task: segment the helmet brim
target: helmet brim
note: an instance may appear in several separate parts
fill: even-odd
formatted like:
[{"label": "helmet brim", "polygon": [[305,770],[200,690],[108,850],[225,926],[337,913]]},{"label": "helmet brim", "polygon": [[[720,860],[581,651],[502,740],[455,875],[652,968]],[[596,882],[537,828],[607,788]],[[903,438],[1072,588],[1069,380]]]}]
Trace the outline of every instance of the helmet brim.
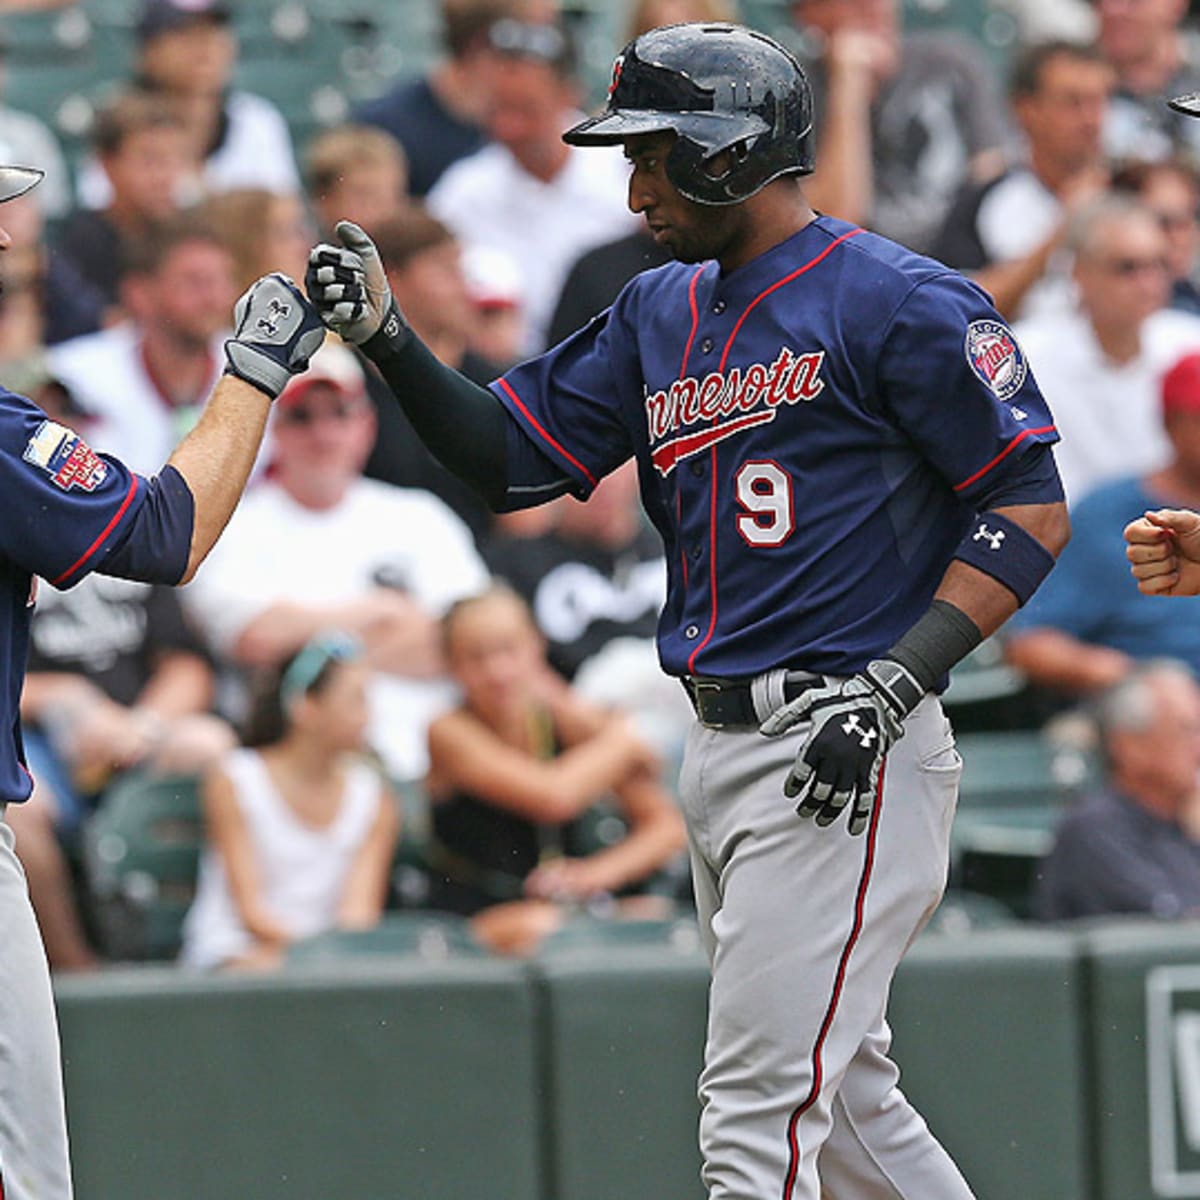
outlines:
[{"label": "helmet brim", "polygon": [[0,203],[13,199],[27,192],[43,179],[45,172],[38,168],[14,166],[2,166],[0,170]]},{"label": "helmet brim", "polygon": [[740,140],[767,131],[766,122],[754,115],[705,112],[682,112],[626,109],[616,109],[589,118],[565,132],[562,139],[570,145],[589,146],[618,144],[628,137],[658,132],[672,131],[689,138],[713,154]]}]

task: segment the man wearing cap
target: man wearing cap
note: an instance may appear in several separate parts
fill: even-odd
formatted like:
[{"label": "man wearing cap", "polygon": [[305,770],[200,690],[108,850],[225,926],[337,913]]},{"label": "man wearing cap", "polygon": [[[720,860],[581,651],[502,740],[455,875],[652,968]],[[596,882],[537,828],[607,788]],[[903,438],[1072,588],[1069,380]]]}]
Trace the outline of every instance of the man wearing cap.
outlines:
[{"label": "man wearing cap", "polygon": [[[183,122],[196,151],[205,164],[204,183],[210,193],[254,186],[288,194],[300,192],[300,180],[287,123],[279,109],[265,98],[230,86],[237,53],[230,6],[217,0],[145,0],[137,26],[138,45],[136,84],[167,99]],[[104,208],[112,195],[107,178],[95,159],[88,159],[81,171],[78,187],[81,203],[88,208]]]},{"label": "man wearing cap", "polygon": [[[152,474],[138,474],[116,457],[95,452],[81,436],[18,394],[0,388],[0,483],[5,519],[0,525],[0,729],[7,731],[0,744],[0,927],[4,930],[0,964],[0,1060],[4,1065],[0,1099],[0,1195],[7,1200],[70,1200],[72,1193],[58,1041],[47,962],[9,824],[3,818],[9,808],[27,801],[34,786],[22,743],[19,708],[39,579],[60,588],[70,588],[94,572],[118,578],[175,585],[193,576],[221,533],[240,496],[256,456],[272,401],[325,338],[323,325],[303,295],[282,275],[259,279],[236,304],[233,335],[224,345],[225,374],[216,384],[197,424]],[[40,169],[0,167],[0,201],[13,199],[39,182]],[[8,232],[0,229],[0,252],[13,244]]]},{"label": "man wearing cap", "polygon": [[1183,356],[1165,375],[1161,387],[1162,419],[1170,449],[1169,462],[1148,474],[1126,477],[1098,487],[1072,509],[1072,539],[1045,584],[1006,627],[1007,657],[1036,684],[1071,696],[1084,695],[1117,683],[1141,660],[1165,656],[1181,659],[1200,674],[1200,598],[1187,599],[1164,620],[1164,610],[1129,584],[1129,566],[1117,531],[1146,511],[1170,507],[1200,508],[1200,351]]},{"label": "man wearing cap", "polygon": [[563,130],[577,121],[580,93],[574,78],[574,55],[566,35],[556,26],[504,20],[493,25],[488,38],[492,53],[485,62],[490,99],[485,123],[494,143],[449,167],[427,198],[430,210],[454,230],[468,253],[479,244],[504,253],[518,269],[525,302],[525,331],[521,354],[531,354],[545,348],[549,322],[567,271],[578,256],[590,248],[632,231],[637,225],[625,204],[627,177],[621,153],[614,148],[586,151],[562,141]]},{"label": "man wearing cap", "polygon": [[315,356],[310,372],[282,397],[272,428],[271,475],[248,493],[202,575],[182,593],[185,608],[220,659],[244,669],[278,666],[324,628],[336,627],[361,636],[372,671],[370,738],[393,778],[415,779],[427,768],[426,726],[454,697],[442,669],[437,619],[454,600],[481,590],[489,578],[467,527],[434,494],[364,478],[361,471],[375,438],[376,422],[357,360],[346,347],[331,343]]}]

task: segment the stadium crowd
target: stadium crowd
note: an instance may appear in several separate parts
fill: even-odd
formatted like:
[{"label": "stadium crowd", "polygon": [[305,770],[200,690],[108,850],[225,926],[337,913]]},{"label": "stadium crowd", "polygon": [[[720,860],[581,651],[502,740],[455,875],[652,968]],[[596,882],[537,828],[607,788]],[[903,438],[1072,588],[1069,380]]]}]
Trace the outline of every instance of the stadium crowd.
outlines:
[{"label": "stadium crowd", "polygon": [[[210,561],[179,598],[136,584],[42,591],[23,711],[37,787],[30,805],[9,810],[53,966],[93,969],[109,952],[84,848],[114,786],[196,779],[209,835],[185,945],[190,964],[277,965],[292,941],[332,928],[366,928],[392,908],[451,912],[493,950],[525,953],[572,915],[669,914],[689,903],[682,830],[669,794],[690,710],[682,690],[657,673],[652,638],[666,567],[638,507],[635,476],[620,471],[594,497],[498,518],[426,452],[369,361],[330,336],[311,369],[280,397],[251,489]],[[385,81],[341,120],[300,135],[270,98],[237,86],[238,6],[215,0],[131,0],[131,73],[105,88],[84,153],[62,154],[55,131],[0,82],[0,159],[46,167],[48,185],[7,206],[14,247],[0,266],[0,379],[135,468],[152,468],[194,419],[222,363],[221,345],[237,294],[264,270],[302,277],[308,247],[343,217],[358,221],[377,241],[396,301],[437,356],[478,382],[577,329],[662,254],[626,207],[626,166],[619,150],[577,152],[559,134],[599,99],[581,67],[576,26],[553,0],[440,0],[440,52],[420,70]],[[1117,830],[1159,822],[1179,836],[1146,833],[1146,855],[1170,847],[1162,875],[1200,864],[1200,751],[1192,754],[1192,791],[1156,808],[1139,803],[1141,704],[1182,683],[1161,664],[1146,686],[1138,665],[1171,657],[1185,674],[1200,672],[1200,623],[1137,592],[1125,574],[1121,526],[1150,505],[1200,505],[1200,452],[1189,436],[1200,413],[1200,123],[1167,110],[1163,97],[1200,88],[1200,32],[1185,0],[1008,0],[1012,44],[985,45],[974,28],[908,28],[903,0],[781,0],[741,12],[735,0],[629,0],[618,37],[679,20],[761,19],[798,52],[815,85],[819,155],[807,190],[814,208],[877,230],[976,278],[1007,318],[1064,434],[1060,462],[1078,531],[1049,584],[989,650],[1011,664],[1004,702],[967,714],[975,730],[1076,730],[1094,702],[1122,755],[1102,801]],[[1088,879],[1087,838],[1050,860],[1072,866],[1045,915],[1096,910],[1096,894],[1073,908],[1062,889]],[[1191,877],[1164,902],[1152,886],[1127,888],[1110,906],[1179,915],[1193,900]],[[1195,704],[1179,705],[1187,737],[1200,746]]]}]

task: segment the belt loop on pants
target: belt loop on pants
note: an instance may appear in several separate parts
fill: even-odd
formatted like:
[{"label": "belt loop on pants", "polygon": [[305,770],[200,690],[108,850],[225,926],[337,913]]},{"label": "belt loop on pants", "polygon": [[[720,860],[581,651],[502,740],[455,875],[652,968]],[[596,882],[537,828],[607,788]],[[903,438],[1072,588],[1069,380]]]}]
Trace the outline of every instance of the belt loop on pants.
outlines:
[{"label": "belt loop on pants", "polygon": [[698,676],[682,676],[681,682],[690,699],[698,720],[706,727],[716,729],[757,727],[772,712],[783,704],[795,699],[811,686],[823,684],[823,677],[810,672],[777,669],[750,679],[732,679]]}]

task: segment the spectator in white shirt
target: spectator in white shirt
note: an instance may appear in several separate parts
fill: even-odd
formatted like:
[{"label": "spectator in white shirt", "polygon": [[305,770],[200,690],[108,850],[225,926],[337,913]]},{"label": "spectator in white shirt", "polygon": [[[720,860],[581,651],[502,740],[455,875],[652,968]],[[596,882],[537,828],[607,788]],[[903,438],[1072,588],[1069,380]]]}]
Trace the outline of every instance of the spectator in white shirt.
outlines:
[{"label": "spectator in white shirt", "polygon": [[394,778],[415,779],[423,775],[427,764],[426,731],[429,720],[454,700],[455,690],[444,673],[438,633],[438,618],[452,602],[483,587],[489,579],[467,526],[432,494],[363,478],[361,471],[375,439],[376,424],[360,366],[350,349],[331,341],[315,355],[300,387],[288,387],[276,403],[271,474],[245,496],[223,536],[221,552],[183,593],[184,604],[219,658],[242,669],[275,668],[323,629],[337,627],[361,638],[370,668],[370,742]]},{"label": "spectator in white shirt", "polygon": [[1069,503],[1075,504],[1099,484],[1127,475],[1146,474],[1163,466],[1171,455],[1158,402],[1162,374],[1187,351],[1200,349],[1200,318],[1167,308],[1170,283],[1166,237],[1155,214],[1131,199],[1105,195],[1081,211],[1072,223],[1067,244],[1074,257],[1074,278],[1078,291],[1078,308],[1064,314],[1016,324],[1014,331],[1048,402],[1062,438],[1054,453]]},{"label": "spectator in white shirt", "polygon": [[[139,45],[137,66],[138,84],[165,97],[182,120],[197,152],[205,164],[204,185],[210,193],[245,187],[260,187],[276,192],[299,193],[300,181],[290,134],[285,118],[276,106],[264,97],[230,87],[238,45],[231,27],[232,7],[220,0],[145,0],[137,26]],[[111,189],[99,163],[89,159],[82,167],[78,182],[79,199],[84,206],[102,208],[108,204]]]},{"label": "spectator in white shirt", "polygon": [[579,90],[573,78],[573,54],[567,36],[555,26],[503,20],[492,26],[489,38],[493,54],[486,59],[490,96],[486,121],[493,143],[448,168],[428,196],[428,208],[454,230],[467,252],[479,244],[506,253],[519,270],[525,302],[526,328],[522,354],[532,354],[544,348],[546,331],[563,282],[572,263],[587,249],[632,231],[637,225],[626,205],[627,169],[619,150],[596,153],[565,145],[560,135],[578,116]]}]

